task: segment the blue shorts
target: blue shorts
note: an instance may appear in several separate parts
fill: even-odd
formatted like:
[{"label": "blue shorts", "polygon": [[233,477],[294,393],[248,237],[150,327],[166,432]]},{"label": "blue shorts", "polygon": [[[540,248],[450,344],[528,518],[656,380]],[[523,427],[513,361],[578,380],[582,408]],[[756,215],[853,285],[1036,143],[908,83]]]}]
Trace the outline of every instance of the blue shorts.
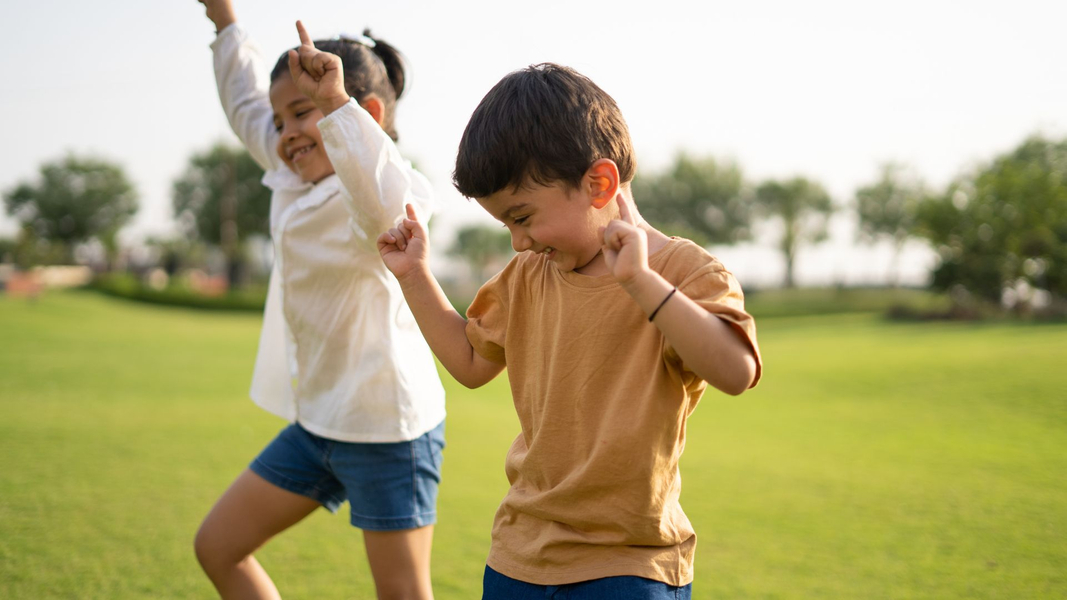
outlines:
[{"label": "blue shorts", "polygon": [[678,587],[654,580],[633,576],[610,577],[556,586],[535,585],[510,578],[486,566],[483,581],[483,593],[482,600],[666,600],[690,600],[692,584]]},{"label": "blue shorts", "polygon": [[309,432],[298,424],[292,424],[283,429],[249,466],[252,471],[275,486],[313,499],[334,513],[346,499],[350,502],[351,524],[365,530],[406,530],[433,524],[436,520],[436,505],[444,440],[444,421],[435,428],[412,441],[389,443],[349,443],[322,438]]}]

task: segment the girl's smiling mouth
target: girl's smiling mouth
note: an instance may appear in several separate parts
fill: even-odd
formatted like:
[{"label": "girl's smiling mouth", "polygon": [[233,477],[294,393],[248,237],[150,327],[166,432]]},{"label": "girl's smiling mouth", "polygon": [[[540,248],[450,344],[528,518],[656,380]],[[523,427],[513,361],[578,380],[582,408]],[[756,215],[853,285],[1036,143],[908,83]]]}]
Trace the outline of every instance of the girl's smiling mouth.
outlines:
[{"label": "girl's smiling mouth", "polygon": [[297,149],[290,152],[290,160],[295,162],[306,156],[315,148],[316,144],[311,144]]}]

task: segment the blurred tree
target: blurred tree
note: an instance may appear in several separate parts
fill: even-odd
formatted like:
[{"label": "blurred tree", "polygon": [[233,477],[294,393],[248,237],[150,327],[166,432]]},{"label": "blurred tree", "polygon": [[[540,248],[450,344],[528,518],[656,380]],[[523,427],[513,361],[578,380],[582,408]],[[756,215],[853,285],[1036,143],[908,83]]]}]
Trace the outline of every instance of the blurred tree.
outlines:
[{"label": "blurred tree", "polygon": [[0,263],[9,259],[20,268],[25,269],[40,265],[56,265],[71,264],[73,260],[70,246],[57,242],[51,242],[38,236],[31,224],[23,224],[17,236],[3,245],[3,254],[0,258]]},{"label": "blurred tree", "polygon": [[1061,302],[1067,299],[1067,140],[1055,142],[1034,135],[1013,151],[997,157],[989,164],[959,178],[948,186],[945,192],[922,203],[919,212],[920,233],[931,241],[940,258],[933,274],[933,287],[942,290],[964,289],[971,294],[993,303],[1002,303],[1007,292],[1014,294],[1021,289],[1026,294],[1016,300],[1026,305],[1033,299],[1033,291],[1040,290]]},{"label": "blurred tree", "polygon": [[662,173],[636,177],[632,184],[633,195],[643,217],[664,233],[686,237],[703,246],[714,244],[730,244],[751,238],[751,204],[740,167],[735,162],[719,161],[710,157],[695,159],[681,152],[670,168]]},{"label": "blurred tree", "polygon": [[[40,180],[32,184],[24,182],[3,194],[7,212],[23,224],[23,238],[31,234],[42,255],[62,256],[62,262],[72,262],[75,245],[95,239],[101,243],[112,259],[117,248],[116,234],[138,210],[137,194],[120,166],[97,158],[69,156],[43,164],[39,169]],[[53,249],[45,249],[45,245],[54,245]]]},{"label": "blurred tree", "polygon": [[896,163],[887,163],[881,166],[879,180],[875,183],[858,189],[855,193],[856,207],[859,219],[861,237],[871,241],[886,237],[892,242],[894,251],[891,268],[891,284],[896,287],[899,280],[899,259],[903,245],[909,237],[916,235],[916,217],[919,206],[926,194],[925,184],[904,166]]},{"label": "blurred tree", "polygon": [[756,204],[760,213],[767,217],[781,219],[784,229],[779,248],[784,257],[786,265],[784,285],[788,288],[795,287],[794,268],[797,249],[802,243],[814,243],[826,239],[828,220],[833,210],[832,202],[828,194],[821,185],[802,177],[797,177],[784,181],[767,180],[756,189]]},{"label": "blurred tree", "polygon": [[494,270],[508,260],[514,252],[511,243],[511,237],[508,231],[499,228],[480,225],[474,225],[461,228],[447,254],[462,259],[470,266],[472,277],[479,283],[487,281],[491,275],[489,270]]},{"label": "blurred tree", "polygon": [[15,258],[15,254],[18,249],[18,241],[14,238],[0,238],[0,264],[14,262]]},{"label": "blurred tree", "polygon": [[224,252],[227,262],[227,276],[232,286],[238,283],[243,277],[244,259],[241,249],[243,242],[251,235],[269,235],[270,192],[261,182],[263,171],[244,148],[234,147],[220,142],[204,152],[193,155],[184,173],[174,182],[172,196],[174,212],[187,235],[207,243],[219,246]]}]

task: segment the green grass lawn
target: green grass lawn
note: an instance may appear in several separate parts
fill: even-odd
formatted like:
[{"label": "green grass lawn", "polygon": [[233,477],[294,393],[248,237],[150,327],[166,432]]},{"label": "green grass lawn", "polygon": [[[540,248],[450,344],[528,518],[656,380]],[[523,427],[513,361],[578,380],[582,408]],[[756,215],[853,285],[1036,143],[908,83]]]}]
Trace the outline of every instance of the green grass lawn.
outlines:
[{"label": "green grass lawn", "polygon": [[[694,598],[1064,598],[1067,585],[1067,325],[890,324],[871,314],[766,318],[759,323],[766,375],[759,387],[736,399],[709,391],[691,420],[683,468],[683,504],[699,534]],[[246,399],[260,322],[257,315],[211,313],[139,305],[84,292],[48,293],[35,304],[0,296],[0,598],[211,598],[214,592],[192,555],[192,538],[201,519],[221,492],[283,424]],[[448,440],[433,561],[435,589],[438,599],[478,599],[493,512],[505,490],[503,456],[517,429],[504,377],[477,391],[465,390],[445,375],[449,399]],[[264,548],[258,555],[287,598],[374,598],[360,535],[348,525],[346,506],[336,517],[320,511]]]}]

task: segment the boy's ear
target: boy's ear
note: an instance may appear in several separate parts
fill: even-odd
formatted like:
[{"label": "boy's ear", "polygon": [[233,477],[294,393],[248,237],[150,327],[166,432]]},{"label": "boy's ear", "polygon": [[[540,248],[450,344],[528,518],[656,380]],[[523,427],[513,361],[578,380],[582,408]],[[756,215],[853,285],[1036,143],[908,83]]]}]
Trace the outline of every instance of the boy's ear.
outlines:
[{"label": "boy's ear", "polygon": [[617,195],[619,188],[619,169],[612,159],[602,158],[594,162],[587,171],[584,177],[584,181],[588,191],[592,205],[598,209],[604,208]]},{"label": "boy's ear", "polygon": [[385,111],[384,104],[376,95],[368,95],[363,101],[359,103],[361,107],[365,109],[378,124],[382,126],[384,122],[384,113]]}]

